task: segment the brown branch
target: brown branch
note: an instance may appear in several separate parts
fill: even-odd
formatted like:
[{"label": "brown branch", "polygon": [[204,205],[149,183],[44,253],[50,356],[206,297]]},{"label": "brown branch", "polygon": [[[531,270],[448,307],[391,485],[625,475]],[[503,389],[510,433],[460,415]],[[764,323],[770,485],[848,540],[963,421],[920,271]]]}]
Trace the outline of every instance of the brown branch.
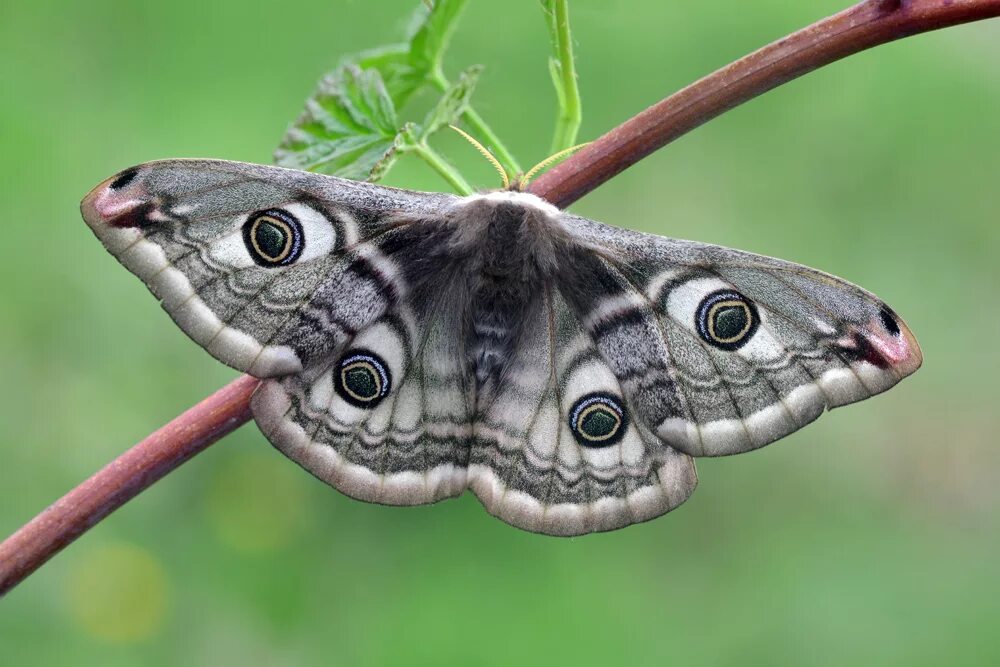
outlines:
[{"label": "brown branch", "polygon": [[532,185],[531,190],[560,207],[567,206],[651,153],[716,116],[779,85],[827,64],[871,47],[923,32],[967,22],[1000,16],[1000,0],[871,0],[824,19],[773,43],[699,80],[626,121],[541,176]]},{"label": "brown branch", "polygon": [[[635,116],[537,179],[530,190],[559,206],[567,206],[650,153],[723,112],[802,74],[867,48],[921,32],[1000,15],[1000,0],[869,0],[823,20],[763,48],[702,79]],[[0,544],[0,595],[6,592],[85,531],[174,468],[250,419],[249,400],[258,381],[245,375],[192,408],[113,461]]]},{"label": "brown branch", "polygon": [[4,594],[63,548],[116,509],[174,469],[250,419],[249,399],[260,381],[249,376],[242,376],[194,406],[128,450],[42,512],[0,545],[0,595]]}]

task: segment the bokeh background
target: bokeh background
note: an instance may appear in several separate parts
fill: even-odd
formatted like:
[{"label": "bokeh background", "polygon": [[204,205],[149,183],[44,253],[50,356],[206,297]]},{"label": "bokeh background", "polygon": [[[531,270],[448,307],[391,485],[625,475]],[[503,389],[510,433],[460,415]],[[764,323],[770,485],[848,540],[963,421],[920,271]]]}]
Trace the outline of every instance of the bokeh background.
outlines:
[{"label": "bokeh background", "polygon": [[[829,414],[804,430],[754,454],[700,462],[701,488],[680,510],[655,521],[613,533],[566,540],[519,532],[486,515],[472,496],[424,508],[384,508],[351,501],[277,454],[252,424],[225,439],[113,515],[0,602],[0,661],[13,665],[741,664],[996,664],[1000,659],[1000,483],[998,376],[1000,208],[1000,21],[910,38],[848,59],[771,92],[682,138],[573,206],[575,213],[650,232],[709,241],[794,260],[841,275],[878,293],[903,315],[923,345],[925,368],[888,394]],[[319,77],[347,53],[398,39],[417,0],[268,2],[181,0],[158,3],[8,0],[0,11],[0,248],[0,533],[7,534],[141,437],[236,376],[183,336],[140,283],[109,256],[78,217],[78,201],[98,181],[133,163],[176,155],[265,162]],[[841,8],[844,0],[691,2],[577,0],[571,6],[584,106],[583,139],[591,138],[666,94],[773,39]],[[546,158],[555,108],[546,69],[547,37],[537,3],[471,3],[448,56],[450,73],[476,61],[487,65],[475,103],[525,164]],[[445,136],[436,144],[479,185],[493,187],[497,177],[461,139]],[[405,187],[442,190],[446,184],[414,158],[406,158],[386,182]]]}]

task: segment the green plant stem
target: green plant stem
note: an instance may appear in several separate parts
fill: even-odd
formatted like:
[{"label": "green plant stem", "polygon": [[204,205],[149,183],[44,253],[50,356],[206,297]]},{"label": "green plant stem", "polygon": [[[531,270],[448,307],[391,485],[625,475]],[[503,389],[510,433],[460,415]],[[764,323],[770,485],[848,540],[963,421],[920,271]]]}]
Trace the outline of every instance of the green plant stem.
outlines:
[{"label": "green plant stem", "polygon": [[410,150],[414,153],[419,156],[441,175],[459,194],[466,195],[473,194],[474,190],[470,184],[465,180],[463,176],[438,153],[424,142],[417,142]]},{"label": "green plant stem", "polygon": [[552,155],[573,146],[576,142],[582,119],[582,108],[575,67],[569,18],[568,0],[546,0],[544,6],[550,26],[555,54],[551,62],[553,67],[552,75],[556,87],[559,107],[551,150]]},{"label": "green plant stem", "polygon": [[[467,107],[462,116],[474,137],[490,148],[494,155],[508,173],[512,176],[523,172],[521,166],[481,116],[472,107]],[[448,90],[451,84],[440,70],[433,74],[431,81],[442,92]]]}]

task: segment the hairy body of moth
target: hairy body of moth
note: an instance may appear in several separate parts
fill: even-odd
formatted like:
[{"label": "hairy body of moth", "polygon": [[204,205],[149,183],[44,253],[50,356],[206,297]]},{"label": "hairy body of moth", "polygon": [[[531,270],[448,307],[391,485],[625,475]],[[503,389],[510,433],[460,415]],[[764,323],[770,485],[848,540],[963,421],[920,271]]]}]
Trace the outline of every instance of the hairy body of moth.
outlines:
[{"label": "hairy body of moth", "polygon": [[255,421],[274,446],[314,474],[354,498],[389,504],[425,504],[473,490],[490,513],[526,530],[558,535],[610,530],[660,515],[683,503],[698,483],[693,457],[729,455],[762,447],[812,422],[821,412],[883,392],[920,367],[921,351],[905,323],[881,299],[846,281],[793,263],[712,245],[647,235],[570,215],[525,192],[501,191],[465,197],[400,190],[286,169],[213,160],[166,160],[131,168],[97,186],[82,202],[83,217],[110,251],[149,286],[178,325],[217,359],[264,380],[251,402]]},{"label": "hairy body of moth", "polygon": [[454,227],[450,245],[457,257],[464,257],[463,271],[468,289],[465,337],[467,341],[468,359],[479,387],[484,389],[490,379],[497,383],[511,364],[518,338],[531,311],[540,308],[544,287],[556,272],[558,248],[569,244],[570,240],[558,221],[536,196],[511,192],[507,198],[470,197],[457,204],[448,218]]}]

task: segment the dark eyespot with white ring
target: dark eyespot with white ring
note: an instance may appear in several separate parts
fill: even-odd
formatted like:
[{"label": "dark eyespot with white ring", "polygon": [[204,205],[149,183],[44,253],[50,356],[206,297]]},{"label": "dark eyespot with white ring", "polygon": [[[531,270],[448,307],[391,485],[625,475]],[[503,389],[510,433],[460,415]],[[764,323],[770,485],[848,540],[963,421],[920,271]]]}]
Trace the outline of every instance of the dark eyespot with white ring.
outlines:
[{"label": "dark eyespot with white ring", "polygon": [[718,290],[705,297],[700,304],[695,314],[696,329],[703,340],[717,348],[728,351],[737,350],[750,340],[759,325],[760,318],[754,303],[741,294],[733,290]]},{"label": "dark eyespot with white ring", "polygon": [[627,430],[628,418],[619,398],[606,393],[592,393],[584,396],[575,402],[569,414],[569,426],[576,440],[583,446],[598,448],[612,445],[620,441]]},{"label": "dark eyespot with white ring", "polygon": [[338,364],[334,381],[335,390],[347,403],[362,408],[371,408],[378,404],[391,390],[391,374],[384,360],[370,351],[361,349],[348,351]]},{"label": "dark eyespot with white ring", "polygon": [[269,209],[252,214],[243,227],[243,239],[251,258],[259,265],[269,267],[286,266],[295,262],[301,254],[304,246],[304,237],[301,224],[291,213],[282,209]]}]

